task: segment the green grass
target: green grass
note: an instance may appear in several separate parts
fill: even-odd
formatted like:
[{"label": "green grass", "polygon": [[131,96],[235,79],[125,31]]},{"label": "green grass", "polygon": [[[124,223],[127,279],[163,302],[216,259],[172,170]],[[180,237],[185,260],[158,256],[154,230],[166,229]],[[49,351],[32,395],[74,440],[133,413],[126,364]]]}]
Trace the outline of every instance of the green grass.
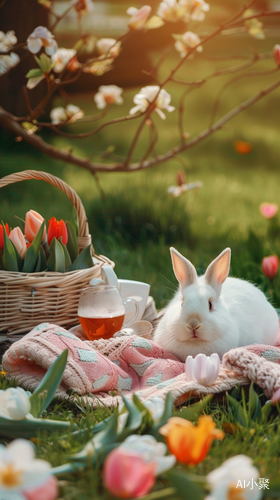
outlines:
[{"label": "green grass", "polygon": [[[50,172],[66,180],[79,194],[85,206],[95,250],[114,260],[118,277],[149,282],[158,308],[163,307],[171,297],[177,285],[170,263],[169,245],[173,245],[193,262],[199,272],[203,272],[210,261],[228,245],[232,248],[231,274],[250,280],[263,288],[276,307],[280,305],[279,278],[272,285],[261,273],[261,261],[264,256],[274,253],[280,255],[280,226],[278,218],[271,222],[264,220],[259,213],[259,204],[264,201],[279,203],[280,172],[279,111],[279,90],[259,102],[256,106],[240,114],[221,131],[173,160],[147,171],[127,174],[100,174],[99,179],[105,194],[105,201],[101,199],[93,178],[89,172],[54,161],[2,134],[1,140],[1,175],[26,169],[38,169]],[[231,456],[244,452],[253,458],[262,478],[277,479],[280,465],[279,418],[276,413],[273,419],[251,431],[247,429],[240,430],[234,435],[227,435],[223,441],[214,444],[207,459],[191,472],[206,474]],[[14,214],[23,218],[26,211],[33,208],[47,218],[70,218],[71,205],[64,195],[42,182],[30,181],[2,189],[0,194],[1,218],[12,226],[16,225]],[[115,155],[124,156],[137,123],[106,129],[96,137],[85,140],[72,140],[70,144],[75,153],[83,155],[93,154],[93,159],[100,161],[100,155],[109,145],[115,145]],[[223,83],[223,79],[210,81],[201,91],[197,90],[186,99],[184,128],[192,137],[207,125],[214,95]],[[61,479],[61,498],[85,500],[111,498],[100,487],[100,472],[89,469],[83,473]],[[83,428],[107,417],[111,412],[104,408],[94,411],[86,408],[82,411],[73,404],[55,401],[46,414],[50,418],[71,418]],[[277,75],[258,79],[248,78],[227,90],[221,102],[219,116],[275,80]],[[54,435],[37,437],[37,454],[56,465],[65,462],[68,453],[76,449],[77,442]],[[155,117],[161,140],[156,151],[161,154],[178,143],[177,115],[169,113],[165,122]],[[167,187],[176,183],[176,171],[183,168],[189,182],[203,181],[203,188],[197,192],[191,192],[174,199],[167,195]],[[186,69],[181,70],[180,78],[197,79],[227,64],[203,61],[203,73],[196,57]],[[232,421],[224,400],[212,402],[207,410],[214,418],[219,428],[226,422]],[[89,114],[95,113],[92,94],[71,95],[70,102],[79,105]],[[127,89],[123,108],[111,108],[108,117],[113,118],[131,109],[136,89]],[[237,138],[252,142],[253,150],[249,156],[239,156],[232,146]],[[262,43],[250,40],[246,53],[256,46],[267,52],[279,41],[270,38]],[[44,134],[46,139],[59,147],[69,146],[69,140]],[[177,86],[171,84],[166,88],[172,95],[172,104],[177,105],[180,94]],[[243,38],[232,47],[223,40],[226,49],[243,53]],[[146,130],[135,151],[135,160],[141,156],[145,142]],[[214,42],[205,54],[209,56],[220,54]],[[273,62],[262,62],[257,68],[272,68]],[[172,64],[175,52],[169,59],[164,71]],[[157,486],[162,487],[166,483],[159,481]],[[79,126],[75,125],[71,130],[78,131]],[[83,130],[87,130],[90,125],[83,125]],[[0,380],[0,390],[5,382]],[[59,99],[56,104],[64,103]]]}]

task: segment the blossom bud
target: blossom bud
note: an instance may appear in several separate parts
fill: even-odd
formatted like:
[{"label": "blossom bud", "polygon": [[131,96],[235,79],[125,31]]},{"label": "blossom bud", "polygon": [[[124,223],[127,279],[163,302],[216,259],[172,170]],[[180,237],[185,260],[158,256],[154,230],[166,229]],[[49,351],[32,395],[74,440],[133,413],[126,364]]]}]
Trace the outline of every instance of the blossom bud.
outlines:
[{"label": "blossom bud", "polygon": [[274,59],[277,65],[280,66],[280,45],[278,44],[277,43],[274,47],[273,51],[274,53]]},{"label": "blossom bud", "polygon": [[13,243],[17,250],[21,258],[24,259],[27,248],[27,246],[25,238],[20,228],[19,227],[15,227],[11,232],[9,236],[10,239]]},{"label": "blossom bud", "polygon": [[185,176],[183,171],[178,171],[177,174],[177,185],[179,186],[183,186],[181,185],[186,184]]},{"label": "blossom bud", "polygon": [[60,239],[58,238],[62,237],[62,242],[65,246],[66,245],[68,241],[68,235],[67,228],[65,223],[62,219],[58,222],[55,217],[51,217],[53,218],[49,220],[48,237],[48,244],[50,245],[53,238]]},{"label": "blossom bud", "polygon": [[276,255],[272,255],[262,259],[262,261],[261,265],[263,274],[268,278],[271,279],[275,278],[278,272],[279,262],[278,256]]},{"label": "blossom bud", "polygon": [[132,30],[142,30],[144,27],[150,15],[152,9],[151,6],[145,5],[139,9],[133,8],[135,7],[130,7],[127,11],[128,14],[132,16],[128,23],[128,27]]},{"label": "blossom bud", "polygon": [[[44,220],[42,216],[34,210],[30,210],[30,211],[26,213],[25,222],[25,235],[28,241],[31,242],[33,241],[40,228],[42,223]],[[44,228],[43,236],[42,237],[42,242],[45,236],[46,230],[45,228]]]},{"label": "blossom bud", "polygon": [[[3,250],[4,246],[4,229],[1,223],[0,226],[0,250]],[[9,236],[9,227],[7,223],[6,222],[5,227],[6,231],[8,236]]]}]

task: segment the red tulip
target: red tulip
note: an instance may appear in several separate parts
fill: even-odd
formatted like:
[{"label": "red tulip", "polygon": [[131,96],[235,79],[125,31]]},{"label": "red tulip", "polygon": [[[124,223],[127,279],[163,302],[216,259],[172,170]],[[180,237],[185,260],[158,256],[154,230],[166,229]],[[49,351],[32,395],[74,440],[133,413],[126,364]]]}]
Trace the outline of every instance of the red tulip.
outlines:
[{"label": "red tulip", "polygon": [[277,43],[274,47],[274,59],[277,65],[280,66],[280,45],[278,44]]},{"label": "red tulip", "polygon": [[[2,224],[0,224],[0,249],[1,251],[4,247],[4,230]],[[8,236],[9,236],[9,227],[7,223],[6,222],[5,227],[6,231]]]},{"label": "red tulip", "polygon": [[15,227],[10,233],[9,237],[11,241],[12,241],[18,252],[21,258],[24,259],[27,248],[27,246],[25,238],[20,228],[19,227]]},{"label": "red tulip", "polygon": [[278,271],[279,264],[279,260],[277,255],[272,255],[262,259],[262,261],[261,265],[263,273],[267,278],[272,279],[277,275]]},{"label": "red tulip", "polygon": [[124,450],[117,448],[109,453],[105,461],[103,474],[104,480],[104,484],[108,491],[115,496],[125,499],[134,498],[139,498],[146,495],[153,486],[155,482],[155,478],[154,474],[156,465],[155,462],[147,463],[140,454],[133,453],[129,450]]},{"label": "red tulip", "polygon": [[49,220],[48,237],[48,244],[50,245],[53,238],[60,239],[58,238],[62,237],[62,242],[65,246],[66,245],[68,241],[68,235],[67,228],[65,223],[62,219],[58,222],[55,217],[51,217],[53,218]]},{"label": "red tulip", "polygon": [[[25,222],[25,235],[28,241],[31,242],[33,241],[40,228],[42,223],[44,220],[42,216],[34,210],[31,210],[26,213]],[[46,230],[44,227],[44,232],[42,238],[42,242],[45,236]]]}]

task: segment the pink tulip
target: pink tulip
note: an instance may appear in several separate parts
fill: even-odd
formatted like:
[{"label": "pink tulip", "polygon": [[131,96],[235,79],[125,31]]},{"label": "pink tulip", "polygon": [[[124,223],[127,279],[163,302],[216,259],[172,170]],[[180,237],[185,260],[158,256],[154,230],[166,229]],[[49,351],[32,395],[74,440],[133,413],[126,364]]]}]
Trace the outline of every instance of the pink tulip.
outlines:
[{"label": "pink tulip", "polygon": [[150,15],[152,9],[151,6],[145,5],[140,8],[141,9],[137,9],[134,7],[130,7],[127,11],[128,14],[132,16],[128,23],[128,27],[132,30],[142,30],[144,27]]},{"label": "pink tulip", "polygon": [[280,66],[280,45],[278,44],[277,43],[274,47],[273,52],[274,50],[274,59],[277,65]]},{"label": "pink tulip", "polygon": [[264,218],[269,219],[273,218],[277,213],[278,211],[278,205],[275,203],[264,203],[266,202],[262,203],[261,204],[259,208],[261,214]]},{"label": "pink tulip", "polygon": [[156,462],[145,462],[141,455],[130,451],[117,448],[110,452],[105,461],[103,470],[104,484],[108,491],[115,496],[125,499],[128,498],[139,498],[146,495],[154,485],[155,481],[155,472]]},{"label": "pink tulip", "polygon": [[15,227],[10,233],[9,237],[11,241],[12,241],[18,252],[21,258],[24,259],[27,248],[27,246],[25,238],[20,228],[19,227]]},{"label": "pink tulip", "polygon": [[262,259],[262,261],[261,265],[263,273],[267,278],[272,279],[277,275],[278,271],[279,264],[279,260],[277,255],[272,255]]},{"label": "pink tulip", "polygon": [[[28,241],[31,242],[33,241],[40,228],[41,225],[44,220],[42,216],[34,210],[30,210],[30,211],[26,213],[25,222],[25,235]],[[44,231],[42,239],[42,242],[45,236],[46,230],[44,227]]]},{"label": "pink tulip", "polygon": [[24,490],[21,492],[26,500],[54,500],[57,498],[58,494],[58,490],[57,483],[56,479],[52,476],[50,476],[43,484],[34,488],[26,490]]}]

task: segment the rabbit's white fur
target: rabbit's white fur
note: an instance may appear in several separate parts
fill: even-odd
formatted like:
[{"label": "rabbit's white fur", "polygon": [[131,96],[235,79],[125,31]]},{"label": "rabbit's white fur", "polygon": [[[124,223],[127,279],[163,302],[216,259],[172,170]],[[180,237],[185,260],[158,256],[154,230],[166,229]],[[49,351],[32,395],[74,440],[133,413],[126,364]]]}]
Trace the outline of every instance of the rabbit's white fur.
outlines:
[{"label": "rabbit's white fur", "polygon": [[180,288],[167,306],[166,311],[155,332],[153,340],[184,362],[188,355],[195,356],[200,353],[210,355],[215,352],[221,357],[230,349],[255,343],[262,344],[274,345],[277,337],[279,326],[278,315],[263,293],[254,285],[244,280],[228,277],[231,250],[227,248],[209,265],[204,275],[199,278],[193,265],[175,249],[170,248],[174,272],[180,284]]}]

